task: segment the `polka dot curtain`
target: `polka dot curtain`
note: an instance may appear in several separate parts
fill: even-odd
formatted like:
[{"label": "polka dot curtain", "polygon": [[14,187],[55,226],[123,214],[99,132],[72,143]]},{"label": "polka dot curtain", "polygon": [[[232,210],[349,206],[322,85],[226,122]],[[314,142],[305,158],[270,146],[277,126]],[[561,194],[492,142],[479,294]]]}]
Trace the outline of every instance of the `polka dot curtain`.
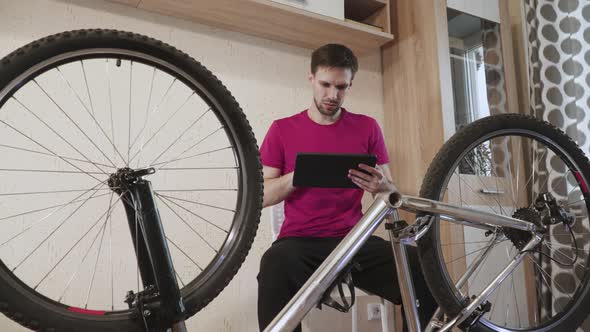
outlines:
[{"label": "polka dot curtain", "polygon": [[[588,156],[590,151],[590,0],[524,0],[528,42],[531,113],[558,126],[574,139]],[[551,276],[551,283],[545,283],[543,289],[538,290],[545,299],[542,310],[546,315],[548,311],[556,311],[565,304],[585,269],[581,267],[577,268],[574,276],[569,268],[564,269],[547,259],[541,262]],[[540,175],[536,184],[537,190],[543,191],[548,189],[561,195],[560,200],[576,199],[571,195],[581,195],[568,187],[554,187],[559,185],[551,181],[553,177],[563,176],[558,170],[551,167],[552,154],[545,151],[535,151],[542,159],[539,168]],[[571,249],[571,238],[552,236],[551,240],[561,244],[564,248],[552,252],[553,256],[560,255],[575,256]],[[587,218],[576,222],[574,232],[589,233]],[[589,243],[578,243],[580,258],[586,260],[589,247]],[[590,331],[590,320],[587,320],[578,331]],[[552,295],[547,291],[550,286]]]}]

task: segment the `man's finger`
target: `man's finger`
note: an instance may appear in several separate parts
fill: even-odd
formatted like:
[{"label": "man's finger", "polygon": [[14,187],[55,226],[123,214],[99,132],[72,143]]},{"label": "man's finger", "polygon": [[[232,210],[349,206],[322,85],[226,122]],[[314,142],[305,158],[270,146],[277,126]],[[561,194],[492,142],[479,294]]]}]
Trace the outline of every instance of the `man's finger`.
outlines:
[{"label": "man's finger", "polygon": [[366,191],[370,191],[370,188],[368,187],[363,183],[360,181],[364,181],[354,177],[352,178],[351,179],[353,183],[354,183],[360,188]]},{"label": "man's finger", "polygon": [[380,170],[362,163],[357,166],[373,175],[378,177],[378,179],[379,179],[383,178],[383,174]]},{"label": "man's finger", "polygon": [[372,175],[369,175],[363,172],[361,172],[357,170],[352,169],[350,170],[349,171],[349,177],[352,176],[362,179],[366,181],[370,181],[373,177]]}]

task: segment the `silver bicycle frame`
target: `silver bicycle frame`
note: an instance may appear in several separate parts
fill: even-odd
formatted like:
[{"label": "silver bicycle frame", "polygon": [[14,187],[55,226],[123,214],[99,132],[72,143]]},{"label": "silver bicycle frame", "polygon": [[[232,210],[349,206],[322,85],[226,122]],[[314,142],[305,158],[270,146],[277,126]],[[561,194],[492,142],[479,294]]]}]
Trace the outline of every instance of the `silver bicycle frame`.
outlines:
[{"label": "silver bicycle frame", "polygon": [[[397,217],[397,208],[414,212],[426,212],[439,215],[447,221],[493,230],[499,227],[509,227],[534,233],[538,230],[535,224],[522,220],[421,198],[409,196],[403,196],[396,192],[378,194],[374,202],[358,223],[340,243],[264,331],[267,332],[292,331],[312,308],[320,301],[323,295],[376,229],[388,216]],[[407,260],[405,245],[417,240],[424,230],[417,234],[411,233],[411,225],[398,232],[390,231],[399,284],[409,332],[422,332],[415,305],[416,301]],[[522,253],[515,257],[503,270],[457,317],[453,317],[446,325],[436,321],[438,311],[427,328],[427,332],[439,327],[441,331],[449,331],[470,316],[517,266],[526,255]],[[534,248],[542,239],[535,234],[532,239],[522,250]],[[474,270],[470,268],[460,280],[466,280]],[[480,255],[487,255],[486,251]]]}]

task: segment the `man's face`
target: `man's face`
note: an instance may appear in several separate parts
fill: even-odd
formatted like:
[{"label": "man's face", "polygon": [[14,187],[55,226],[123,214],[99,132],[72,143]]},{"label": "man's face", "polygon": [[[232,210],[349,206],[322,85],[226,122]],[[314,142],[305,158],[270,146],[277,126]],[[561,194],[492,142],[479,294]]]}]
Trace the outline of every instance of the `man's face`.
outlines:
[{"label": "man's face", "polygon": [[350,69],[341,68],[319,67],[316,72],[317,73],[308,75],[311,83],[312,83],[314,102],[316,107],[321,114],[328,116],[336,115],[344,101],[345,96],[352,84],[352,74]]}]

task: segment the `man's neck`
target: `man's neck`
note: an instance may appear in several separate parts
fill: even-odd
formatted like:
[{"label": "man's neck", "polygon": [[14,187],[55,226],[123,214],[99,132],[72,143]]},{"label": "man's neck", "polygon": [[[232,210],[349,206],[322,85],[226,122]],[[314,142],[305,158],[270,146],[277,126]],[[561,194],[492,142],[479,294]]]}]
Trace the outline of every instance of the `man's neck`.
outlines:
[{"label": "man's neck", "polygon": [[329,125],[335,123],[340,117],[342,113],[342,108],[339,109],[335,114],[331,116],[322,114],[314,105],[308,109],[307,113],[310,119],[315,122],[321,125]]}]

